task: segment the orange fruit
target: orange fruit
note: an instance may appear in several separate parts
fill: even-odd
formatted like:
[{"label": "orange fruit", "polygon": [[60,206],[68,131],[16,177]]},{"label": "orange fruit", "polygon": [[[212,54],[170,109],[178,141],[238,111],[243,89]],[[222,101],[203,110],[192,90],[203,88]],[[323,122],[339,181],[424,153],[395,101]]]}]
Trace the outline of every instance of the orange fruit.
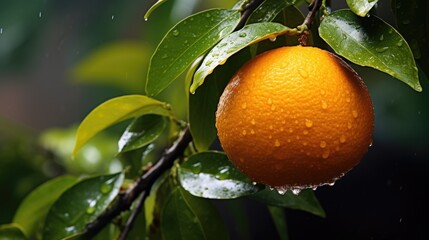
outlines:
[{"label": "orange fruit", "polygon": [[220,142],[229,159],[244,173],[254,181],[282,189],[295,189],[312,188],[326,184],[331,184],[360,162],[372,141],[372,134],[374,122],[373,106],[366,86],[354,70],[338,57],[331,53],[314,47],[293,46],[275,49],[259,55],[247,62],[232,78],[221,96],[216,114],[216,126]]}]

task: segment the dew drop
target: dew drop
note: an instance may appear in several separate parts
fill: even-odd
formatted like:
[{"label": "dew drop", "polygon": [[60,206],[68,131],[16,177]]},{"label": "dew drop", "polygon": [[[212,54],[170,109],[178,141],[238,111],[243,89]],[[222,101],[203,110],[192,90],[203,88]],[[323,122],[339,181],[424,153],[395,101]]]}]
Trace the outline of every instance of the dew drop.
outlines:
[{"label": "dew drop", "polygon": [[313,121],[306,119],[305,121],[305,125],[307,128],[311,128],[313,125]]},{"label": "dew drop", "polygon": [[335,185],[335,181],[327,184],[330,186],[334,186]]},{"label": "dew drop", "polygon": [[252,128],[250,132],[252,135],[255,134],[255,132]]},{"label": "dew drop", "polygon": [[282,187],[277,187],[275,188],[278,193],[278,194],[283,195],[287,192],[287,189]]},{"label": "dew drop", "polygon": [[375,52],[381,53],[386,51],[389,47],[382,47],[374,49],[377,51]]},{"label": "dew drop", "polygon": [[320,105],[322,105],[322,109],[327,109],[328,106],[326,101],[322,100],[322,104]]},{"label": "dew drop", "polygon": [[112,188],[112,186],[108,184],[102,184],[100,188],[100,191],[104,194],[106,194],[110,192]]},{"label": "dew drop", "polygon": [[327,144],[325,141],[321,141],[320,143],[320,147],[323,148],[324,148],[328,145]]},{"label": "dew drop", "polygon": [[304,70],[303,69],[299,69],[299,71],[300,75],[304,78],[307,78],[308,77],[308,73]]},{"label": "dew drop", "polygon": [[403,45],[403,41],[401,40],[399,40],[396,45],[399,47],[401,47]]},{"label": "dew drop", "polygon": [[272,42],[275,42],[276,40],[276,36],[272,37],[271,37],[268,39]]},{"label": "dew drop", "polygon": [[192,164],[192,166],[191,171],[195,174],[199,174],[201,172],[202,168],[202,164],[199,162]]},{"label": "dew drop", "polygon": [[329,150],[327,150],[323,152],[322,157],[323,159],[327,159],[328,158],[330,154]]},{"label": "dew drop", "polygon": [[86,209],[86,213],[89,214],[93,214],[95,212],[96,208],[94,207],[89,207]]},{"label": "dew drop", "polygon": [[176,29],[174,31],[173,29],[172,35],[176,37],[179,36],[180,32]]},{"label": "dew drop", "polygon": [[346,142],[346,138],[345,135],[341,135],[340,137],[340,141],[341,143],[345,143]]},{"label": "dew drop", "polygon": [[274,145],[276,147],[280,147],[281,144],[280,143],[278,139],[276,139]]},{"label": "dew drop", "polygon": [[247,35],[247,34],[243,32],[244,33],[240,33],[239,36],[240,37],[246,37]]},{"label": "dew drop", "polygon": [[295,195],[300,195],[298,194],[302,191],[301,190],[300,188],[293,188],[295,189],[291,189],[292,193]]},{"label": "dew drop", "polygon": [[355,110],[353,110],[352,113],[353,117],[356,118],[358,117],[358,112]]},{"label": "dew drop", "polygon": [[257,185],[257,182],[254,182],[253,180],[252,185]]},{"label": "dew drop", "polygon": [[244,136],[247,134],[246,130],[243,130],[242,133],[243,137]]}]

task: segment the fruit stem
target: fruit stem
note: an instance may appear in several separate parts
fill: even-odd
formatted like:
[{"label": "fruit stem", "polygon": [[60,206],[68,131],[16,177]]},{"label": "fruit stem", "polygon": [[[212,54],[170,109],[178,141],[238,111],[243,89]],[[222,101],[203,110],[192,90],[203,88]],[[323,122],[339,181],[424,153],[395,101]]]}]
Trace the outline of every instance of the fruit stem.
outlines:
[{"label": "fruit stem", "polygon": [[300,45],[305,46],[309,45],[308,44],[309,29],[310,29],[314,18],[316,14],[319,10],[324,0],[314,0],[309,4],[308,9],[309,11],[305,19],[301,25],[296,28],[300,31],[302,31],[302,35],[299,39]]}]

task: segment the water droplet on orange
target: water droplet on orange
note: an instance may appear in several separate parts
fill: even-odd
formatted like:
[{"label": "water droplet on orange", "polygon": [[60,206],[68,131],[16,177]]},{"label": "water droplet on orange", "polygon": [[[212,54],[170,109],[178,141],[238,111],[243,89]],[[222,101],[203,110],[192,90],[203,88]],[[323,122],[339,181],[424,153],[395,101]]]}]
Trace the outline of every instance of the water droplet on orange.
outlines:
[{"label": "water droplet on orange", "polygon": [[305,135],[307,135],[309,133],[308,130],[304,130],[303,133]]},{"label": "water droplet on orange", "polygon": [[341,135],[340,140],[341,143],[345,143],[346,142],[346,138],[345,135]]},{"label": "water droplet on orange", "polygon": [[255,125],[256,123],[255,119],[252,119],[251,122],[252,125]]},{"label": "water droplet on orange", "polygon": [[327,150],[323,152],[322,157],[322,158],[327,159],[328,158],[330,154],[329,150]]},{"label": "water droplet on orange", "polygon": [[320,105],[322,105],[322,109],[327,109],[328,106],[326,101],[322,100],[322,104]]},{"label": "water droplet on orange", "polygon": [[323,148],[325,148],[327,144],[325,141],[321,141],[320,143],[320,147]]},{"label": "water droplet on orange", "polygon": [[356,118],[358,117],[358,112],[355,110],[353,110],[352,113],[353,117]]},{"label": "water droplet on orange", "polygon": [[313,125],[313,121],[306,119],[305,122],[306,127],[311,128]]},{"label": "water droplet on orange", "polygon": [[243,130],[242,133],[243,137],[244,136],[247,134],[246,130]]},{"label": "water droplet on orange", "polygon": [[241,107],[243,108],[241,109],[246,109],[247,108],[247,104],[245,103],[243,103]]},{"label": "water droplet on orange", "polygon": [[276,139],[274,145],[275,147],[279,147],[281,145],[278,139]]},{"label": "water droplet on orange", "polygon": [[250,132],[252,135],[255,134],[255,132],[252,128]]}]

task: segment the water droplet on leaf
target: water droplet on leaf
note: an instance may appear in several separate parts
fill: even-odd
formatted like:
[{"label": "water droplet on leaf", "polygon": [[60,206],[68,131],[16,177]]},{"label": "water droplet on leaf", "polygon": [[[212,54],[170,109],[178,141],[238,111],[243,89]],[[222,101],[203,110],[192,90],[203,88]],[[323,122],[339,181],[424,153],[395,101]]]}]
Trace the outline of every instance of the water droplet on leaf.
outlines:
[{"label": "water droplet on leaf", "polygon": [[179,36],[180,32],[176,29],[172,31],[172,35],[176,37]]}]

